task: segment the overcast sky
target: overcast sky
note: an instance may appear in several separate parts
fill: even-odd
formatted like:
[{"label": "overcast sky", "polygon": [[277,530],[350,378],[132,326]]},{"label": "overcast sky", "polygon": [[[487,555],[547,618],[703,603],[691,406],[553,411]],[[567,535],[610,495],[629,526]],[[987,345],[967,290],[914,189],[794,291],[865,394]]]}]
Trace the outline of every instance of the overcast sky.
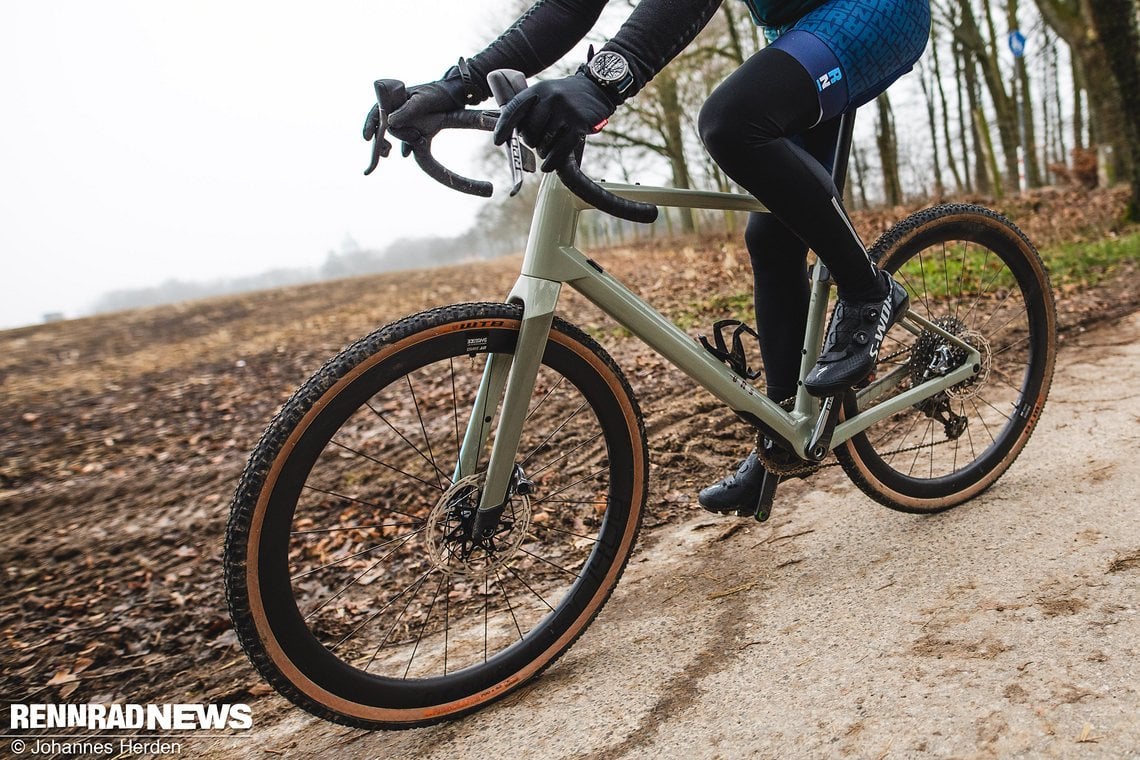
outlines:
[{"label": "overcast sky", "polygon": [[[369,153],[359,133],[376,78],[393,77],[412,83],[438,77],[460,54],[472,54],[501,29],[503,3],[466,0],[396,3],[389,0],[339,0],[335,3],[118,0],[4,3],[0,12],[0,262],[0,328],[40,321],[47,311],[79,316],[103,291],[153,285],[170,278],[201,280],[257,273],[275,267],[317,266],[350,235],[364,247],[381,247],[401,235],[454,234],[467,228],[483,201],[449,191],[417,172],[411,160],[389,160],[371,178],[362,175]],[[471,146],[453,143],[440,151],[462,170]]]}]

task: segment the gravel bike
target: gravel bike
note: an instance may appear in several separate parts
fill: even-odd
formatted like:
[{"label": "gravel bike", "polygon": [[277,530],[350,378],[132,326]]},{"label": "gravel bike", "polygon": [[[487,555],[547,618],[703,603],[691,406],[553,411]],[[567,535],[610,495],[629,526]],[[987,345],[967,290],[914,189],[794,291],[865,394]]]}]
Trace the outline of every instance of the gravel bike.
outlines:
[{"label": "gravel bike", "polygon": [[[232,503],[224,557],[227,596],[239,640],[262,676],[289,700],[320,717],[361,728],[407,728],[462,716],[512,692],[546,669],[580,636],[611,595],[634,546],[649,493],[649,455],[639,402],[618,364],[592,336],[554,314],[561,289],[568,284],[769,439],[793,454],[794,467],[774,463],[754,516],[763,520],[779,477],[811,473],[831,452],[859,489],[883,505],[903,512],[934,513],[959,505],[990,487],[1022,452],[1046,401],[1056,357],[1056,318],[1048,275],[1034,246],[1010,221],[976,205],[942,205],[907,216],[873,244],[872,257],[907,287],[910,311],[889,333],[873,377],[841,395],[818,400],[800,389],[792,404],[778,405],[756,388],[740,348],[745,330],[703,345],[667,320],[574,246],[577,219],[590,208],[644,222],[656,217],[657,205],[752,212],[763,208],[749,195],[591,182],[574,160],[542,181],[520,276],[504,303],[464,303],[420,312],[380,328],[332,357],[282,407],[251,454]],[[818,262],[811,270],[810,312],[803,344],[802,378],[815,362],[824,333],[831,282]],[[489,196],[490,186],[454,174],[434,161],[429,136],[405,149],[429,175],[458,190]],[[407,97],[399,81],[377,82],[381,121],[371,168],[389,151],[383,119]],[[469,110],[448,116],[438,128],[493,129],[498,112]],[[500,105],[526,85],[517,72],[496,72],[490,80]],[[851,118],[845,117],[832,172],[841,187],[851,140]],[[516,188],[534,158],[514,139],[509,146]]]}]

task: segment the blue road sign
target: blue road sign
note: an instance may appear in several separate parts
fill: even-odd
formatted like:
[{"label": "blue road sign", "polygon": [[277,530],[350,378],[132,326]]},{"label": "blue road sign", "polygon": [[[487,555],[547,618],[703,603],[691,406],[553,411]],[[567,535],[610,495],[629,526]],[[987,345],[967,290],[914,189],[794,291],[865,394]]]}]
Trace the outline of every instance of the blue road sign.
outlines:
[{"label": "blue road sign", "polygon": [[1019,30],[1014,30],[1008,34],[1008,42],[1010,49],[1014,56],[1019,58],[1023,56],[1025,50],[1026,38]]}]

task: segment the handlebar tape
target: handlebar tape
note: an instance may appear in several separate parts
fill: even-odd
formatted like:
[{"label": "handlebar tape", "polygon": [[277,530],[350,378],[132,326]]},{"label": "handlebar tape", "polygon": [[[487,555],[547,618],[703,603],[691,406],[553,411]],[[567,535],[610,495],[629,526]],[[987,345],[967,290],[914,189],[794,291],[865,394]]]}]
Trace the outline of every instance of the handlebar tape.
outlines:
[{"label": "handlebar tape", "polygon": [[[576,152],[567,159],[566,164],[557,170],[557,174],[568,189],[580,198],[601,211],[631,221],[642,223],[653,223],[660,213],[655,205],[632,201],[620,197],[601,187],[584,174],[579,165],[580,152]],[[488,84],[497,102],[502,106],[527,88],[525,76],[520,72],[506,69],[492,71],[488,76]]]},{"label": "handlebar tape", "polygon": [[557,170],[558,176],[568,189],[580,198],[599,210],[620,218],[639,223],[653,223],[658,218],[659,210],[656,205],[629,200],[616,195],[597,184],[583,173],[572,155],[565,165]]}]

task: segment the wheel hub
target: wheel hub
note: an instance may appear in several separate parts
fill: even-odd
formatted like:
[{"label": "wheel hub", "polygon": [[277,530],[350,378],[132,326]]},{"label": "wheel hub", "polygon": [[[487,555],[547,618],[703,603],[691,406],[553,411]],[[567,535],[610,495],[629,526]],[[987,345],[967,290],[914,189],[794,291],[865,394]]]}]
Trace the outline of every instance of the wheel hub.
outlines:
[{"label": "wheel hub", "polygon": [[525,489],[516,487],[520,479],[513,479],[506,506],[495,528],[489,535],[474,536],[473,528],[481,496],[485,472],[460,479],[443,494],[430,513],[425,528],[426,548],[434,567],[448,574],[462,576],[485,575],[505,566],[518,552],[530,527],[531,509],[529,496]]}]

